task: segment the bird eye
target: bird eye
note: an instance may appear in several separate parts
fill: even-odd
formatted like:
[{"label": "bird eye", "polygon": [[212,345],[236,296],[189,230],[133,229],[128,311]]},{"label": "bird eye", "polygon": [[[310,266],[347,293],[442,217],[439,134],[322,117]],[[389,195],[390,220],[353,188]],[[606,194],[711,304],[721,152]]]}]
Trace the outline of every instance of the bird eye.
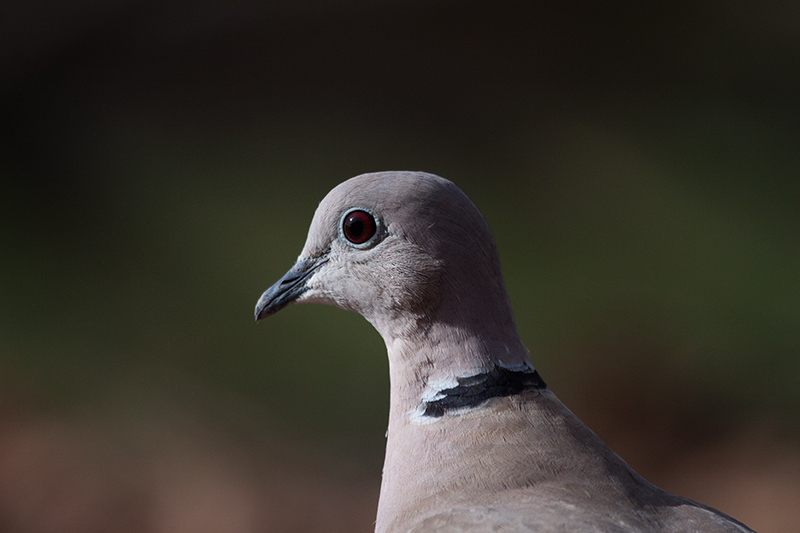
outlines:
[{"label": "bird eye", "polygon": [[342,220],[342,232],[345,238],[352,243],[358,245],[365,243],[375,235],[377,229],[377,225],[375,219],[371,214],[363,210],[357,209],[346,213]]}]

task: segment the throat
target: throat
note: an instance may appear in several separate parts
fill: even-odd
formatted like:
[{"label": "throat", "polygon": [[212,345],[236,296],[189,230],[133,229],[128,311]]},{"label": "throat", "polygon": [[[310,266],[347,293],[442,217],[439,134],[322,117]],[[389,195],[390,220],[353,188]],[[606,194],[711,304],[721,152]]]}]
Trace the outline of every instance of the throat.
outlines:
[{"label": "throat", "polygon": [[546,384],[537,371],[531,368],[525,368],[518,370],[510,369],[495,365],[491,370],[470,376],[455,378],[456,384],[450,387],[428,392],[423,398],[415,414],[415,419],[432,421],[447,414],[456,414],[465,410],[479,407],[490,399],[512,396],[531,390],[541,390],[546,388]]}]

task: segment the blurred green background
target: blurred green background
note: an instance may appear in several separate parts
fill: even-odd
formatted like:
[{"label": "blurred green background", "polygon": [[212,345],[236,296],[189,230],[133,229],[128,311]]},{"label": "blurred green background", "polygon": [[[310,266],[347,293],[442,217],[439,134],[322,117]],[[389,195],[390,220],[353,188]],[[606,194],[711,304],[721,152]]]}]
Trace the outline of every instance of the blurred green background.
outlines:
[{"label": "blurred green background", "polygon": [[724,510],[763,532],[796,528],[800,482],[800,6],[795,2],[453,2],[192,2],[40,0],[5,4],[0,19],[0,531],[370,531],[374,517],[388,408],[387,362],[381,338],[360,316],[321,306],[293,306],[255,327],[251,313],[259,295],[291,265],[301,249],[315,206],[332,187],[356,173],[394,169],[425,170],[452,179],[475,201],[494,231],[520,332],[538,369],[559,397],[651,481]]}]

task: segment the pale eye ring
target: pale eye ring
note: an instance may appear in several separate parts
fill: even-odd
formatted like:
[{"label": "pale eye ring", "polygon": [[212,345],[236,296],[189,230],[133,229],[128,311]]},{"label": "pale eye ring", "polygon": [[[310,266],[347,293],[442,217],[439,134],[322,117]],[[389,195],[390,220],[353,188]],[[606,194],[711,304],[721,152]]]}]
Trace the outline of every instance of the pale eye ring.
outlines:
[{"label": "pale eye ring", "polygon": [[341,216],[338,230],[341,239],[351,246],[358,248],[365,248],[370,246],[374,243],[376,235],[378,235],[380,227],[379,223],[370,210],[358,207],[347,209]]}]

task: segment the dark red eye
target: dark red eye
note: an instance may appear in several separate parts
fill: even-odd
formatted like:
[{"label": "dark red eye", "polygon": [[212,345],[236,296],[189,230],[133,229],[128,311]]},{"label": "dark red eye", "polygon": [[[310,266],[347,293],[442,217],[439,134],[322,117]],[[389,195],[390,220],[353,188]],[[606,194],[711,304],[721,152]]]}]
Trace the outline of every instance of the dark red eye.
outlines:
[{"label": "dark red eye", "polygon": [[343,220],[342,225],[343,233],[347,240],[355,244],[362,244],[369,240],[376,232],[376,222],[371,214],[362,210],[354,210],[346,215]]}]

